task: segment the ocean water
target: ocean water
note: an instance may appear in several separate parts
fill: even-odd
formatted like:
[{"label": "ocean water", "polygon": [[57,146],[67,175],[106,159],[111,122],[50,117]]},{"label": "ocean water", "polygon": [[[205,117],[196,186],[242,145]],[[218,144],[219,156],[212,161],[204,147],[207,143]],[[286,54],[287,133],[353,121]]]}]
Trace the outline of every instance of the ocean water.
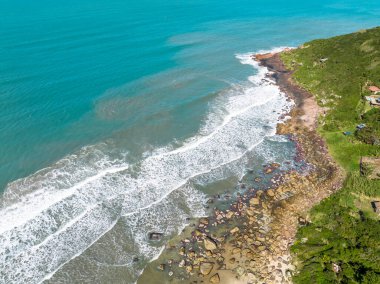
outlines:
[{"label": "ocean water", "polygon": [[[95,283],[134,283],[148,261],[157,256],[165,242],[182,229],[188,219],[208,214],[204,203],[211,195],[227,189],[210,185],[224,180],[233,184],[243,177],[248,168],[258,168],[265,162],[291,160],[294,154],[292,143],[285,137],[275,135],[275,128],[281,117],[292,105],[273,83],[263,80],[267,71],[250,60],[251,53],[287,46],[296,46],[308,40],[341,34],[379,25],[380,7],[379,1],[254,1],[206,0],[162,1],[80,0],[52,1],[0,0],[0,193],[0,283]],[[146,235],[153,231],[164,232],[164,239],[158,243],[150,243]]]}]

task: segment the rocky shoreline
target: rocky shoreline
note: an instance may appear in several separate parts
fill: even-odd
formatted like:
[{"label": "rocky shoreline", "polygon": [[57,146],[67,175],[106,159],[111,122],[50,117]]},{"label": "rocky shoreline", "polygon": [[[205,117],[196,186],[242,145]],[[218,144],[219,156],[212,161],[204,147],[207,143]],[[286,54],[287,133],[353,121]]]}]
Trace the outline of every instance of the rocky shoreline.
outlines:
[{"label": "rocky shoreline", "polygon": [[[158,259],[155,264],[157,273],[165,273],[169,283],[291,283],[291,277],[295,271],[296,259],[290,254],[290,247],[294,242],[297,228],[308,223],[308,211],[316,204],[341,187],[344,175],[329,155],[325,144],[316,131],[319,108],[311,95],[291,81],[291,72],[287,70],[281,61],[280,54],[265,54],[252,57],[270,70],[269,77],[274,80],[280,87],[296,104],[290,114],[290,118],[285,124],[279,124],[277,130],[278,134],[287,135],[295,142],[297,150],[297,160],[304,162],[303,170],[282,172],[277,169],[282,165],[272,163],[262,169],[265,174],[276,173],[271,180],[271,184],[263,191],[248,187],[227,210],[215,209],[212,217],[200,219],[195,226],[188,229],[177,243],[167,244],[167,250],[172,252],[169,257]],[[143,278],[139,282],[143,283]]]}]

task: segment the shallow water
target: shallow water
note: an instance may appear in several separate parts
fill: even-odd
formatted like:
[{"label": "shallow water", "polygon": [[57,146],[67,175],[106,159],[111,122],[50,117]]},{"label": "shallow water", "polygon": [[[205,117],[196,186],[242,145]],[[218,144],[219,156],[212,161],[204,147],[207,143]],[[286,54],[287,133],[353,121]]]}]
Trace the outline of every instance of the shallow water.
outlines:
[{"label": "shallow water", "polygon": [[[0,188],[4,189],[0,212],[0,279],[2,283],[34,283],[49,279],[53,282],[80,283],[94,281],[132,283],[148,261],[159,253],[163,244],[182,229],[187,219],[207,214],[205,203],[209,196],[229,190],[251,168],[258,168],[265,162],[291,160],[294,154],[292,143],[285,138],[274,135],[277,120],[291,105],[275,86],[262,80],[266,71],[257,67],[249,58],[249,53],[281,46],[296,46],[309,39],[330,36],[376,25],[380,10],[376,0],[358,4],[353,1],[318,1],[314,3],[271,1],[182,1],[141,1],[134,3],[127,1],[37,1],[14,0],[1,2],[0,73]],[[166,237],[159,243],[148,242],[147,232],[162,231]]]}]

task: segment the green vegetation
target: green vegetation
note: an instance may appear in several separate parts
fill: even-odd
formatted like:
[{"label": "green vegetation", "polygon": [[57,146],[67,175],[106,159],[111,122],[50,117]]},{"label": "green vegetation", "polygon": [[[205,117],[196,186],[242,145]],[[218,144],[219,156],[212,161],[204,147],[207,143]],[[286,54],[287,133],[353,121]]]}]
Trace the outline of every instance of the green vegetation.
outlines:
[{"label": "green vegetation", "polygon": [[373,165],[366,163],[362,163],[361,169],[361,173],[366,177],[368,177],[372,175],[373,171],[374,170]]},{"label": "green vegetation", "polygon": [[[369,180],[365,175],[360,177],[359,168],[360,156],[380,156],[380,108],[372,107],[364,97],[371,95],[368,87],[372,85],[380,86],[380,27],[347,35],[321,40],[315,40],[307,43],[301,48],[282,54],[282,59],[289,69],[294,70],[293,77],[295,81],[313,94],[316,98],[319,105],[326,111],[319,121],[319,131],[326,141],[331,154],[347,172],[347,178],[342,189],[313,208],[310,213],[311,222],[299,230],[296,241],[292,248],[297,260],[298,273],[293,277],[294,283],[380,283],[380,215],[373,210],[371,202],[380,199],[380,180]],[[346,131],[353,132],[355,135],[342,135]],[[357,130],[358,124],[365,124],[364,128]],[[369,172],[373,169],[363,169]]]},{"label": "green vegetation", "polygon": [[[373,210],[371,206],[372,197],[379,197],[380,181],[372,181],[354,174],[350,174],[341,190],[314,207],[311,212],[311,224],[300,228],[297,240],[292,247],[292,252],[297,255],[297,259],[300,263],[300,273],[293,277],[294,283],[380,283],[380,233],[379,216]],[[339,265],[340,269],[338,273],[333,272],[333,264]]]}]

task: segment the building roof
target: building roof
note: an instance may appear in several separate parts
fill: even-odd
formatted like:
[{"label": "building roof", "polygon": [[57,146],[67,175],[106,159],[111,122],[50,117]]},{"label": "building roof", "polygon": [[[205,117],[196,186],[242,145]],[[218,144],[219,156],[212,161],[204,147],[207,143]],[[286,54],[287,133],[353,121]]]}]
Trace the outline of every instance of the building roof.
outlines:
[{"label": "building roof", "polygon": [[368,89],[373,92],[379,92],[380,90],[380,88],[376,86],[370,86]]}]

